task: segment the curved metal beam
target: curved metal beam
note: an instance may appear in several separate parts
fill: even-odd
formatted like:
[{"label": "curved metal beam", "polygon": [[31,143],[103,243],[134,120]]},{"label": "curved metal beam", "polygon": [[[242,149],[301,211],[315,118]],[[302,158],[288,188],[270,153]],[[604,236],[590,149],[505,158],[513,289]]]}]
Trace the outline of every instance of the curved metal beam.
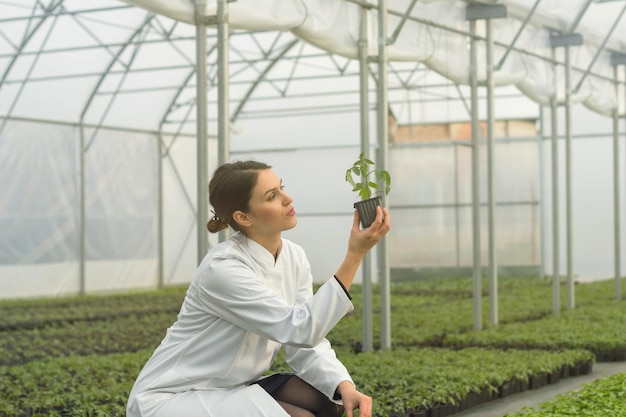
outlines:
[{"label": "curved metal beam", "polygon": [[285,47],[269,64],[262,72],[254,83],[248,90],[240,102],[238,106],[234,112],[231,118],[231,122],[235,122],[238,117],[242,111],[246,103],[260,83],[264,80],[266,76],[269,72],[280,60],[284,55],[292,49],[295,45],[299,43],[299,39],[295,39],[288,43]]},{"label": "curved metal beam", "polygon": [[622,9],[609,31],[605,37],[600,47],[596,51],[595,55],[582,76],[577,85],[574,92],[578,92],[587,76],[589,75],[593,66],[597,60],[601,52],[603,52],[608,41],[611,37],[614,31],[617,27],[626,11],[626,4]]},{"label": "curved metal beam", "polygon": [[576,17],[570,26],[569,31],[567,32],[571,33],[575,32],[579,24],[593,0],[587,0],[585,4],[579,11]]},{"label": "curved metal beam", "polygon": [[501,69],[509,54],[517,42],[519,38],[528,24],[531,18],[535,12],[541,0],[537,0],[525,18],[513,39],[510,43],[505,52],[498,63],[495,67],[496,71]]},{"label": "curved metal beam", "polygon": [[[55,17],[46,34],[43,42],[40,47],[35,53],[35,58],[31,63],[22,82],[19,85],[17,92],[13,98],[12,102],[7,111],[7,116],[11,115],[17,104],[27,83],[31,78],[32,73],[36,66],[42,53],[42,48],[44,48],[48,41],[58,21],[59,16],[58,13],[54,13]],[[36,29],[25,38],[20,46],[20,51],[25,46],[27,42],[41,25],[41,21]],[[4,118],[0,124],[0,133],[3,131],[8,119]],[[8,75],[10,68],[4,73],[2,80],[0,80],[0,88]],[[13,66],[17,59],[17,57],[21,55],[19,51],[14,57],[9,66]],[[51,10],[55,9],[62,3],[60,3]]]},{"label": "curved metal beam", "polygon": [[[6,68],[3,75],[0,79],[0,89],[5,82],[9,73],[17,60],[21,55],[21,53],[30,40],[43,24],[53,13],[57,8],[61,7],[64,0],[59,0],[56,5],[52,3],[46,10],[40,21],[33,27],[31,32],[26,34],[24,38]],[[35,18],[32,15],[29,19],[29,22]]]},{"label": "curved metal beam", "polygon": [[82,125],[84,121],[84,118],[92,102],[95,97],[97,92],[104,81],[107,75],[112,68],[114,64],[118,61],[121,55],[131,43],[133,39],[139,35],[155,16],[152,14],[147,16],[143,23],[133,33],[130,37],[128,41],[114,54],[112,59],[106,68],[102,73],[100,77],[86,103],[81,113],[80,118],[80,124]]}]

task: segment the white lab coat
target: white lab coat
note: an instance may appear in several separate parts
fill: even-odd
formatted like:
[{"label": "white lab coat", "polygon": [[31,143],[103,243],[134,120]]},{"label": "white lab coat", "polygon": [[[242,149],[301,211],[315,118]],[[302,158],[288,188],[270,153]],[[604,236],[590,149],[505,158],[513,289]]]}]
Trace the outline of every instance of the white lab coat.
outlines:
[{"label": "white lab coat", "polygon": [[200,265],[191,283],[177,319],[138,377],[129,397],[127,417],[178,416],[203,416],[214,417],[243,416],[287,416],[284,410],[258,384],[250,385],[266,373],[281,347],[285,348],[287,361],[298,376],[332,399],[338,384],[344,380],[352,381],[348,371],[337,358],[325,336],[353,306],[340,284],[332,277],[313,296],[310,266],[301,247],[285,239],[277,259],[262,246],[237,232],[229,239],[210,250]]}]

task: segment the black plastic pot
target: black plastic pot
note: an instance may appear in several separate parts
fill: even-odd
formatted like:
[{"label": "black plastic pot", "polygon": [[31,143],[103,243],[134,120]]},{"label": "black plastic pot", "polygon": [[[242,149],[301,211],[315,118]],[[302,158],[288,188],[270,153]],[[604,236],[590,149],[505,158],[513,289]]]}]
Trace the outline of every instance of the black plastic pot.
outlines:
[{"label": "black plastic pot", "polygon": [[366,200],[360,201],[354,203],[354,208],[358,211],[360,218],[361,225],[363,229],[367,228],[371,225],[374,220],[376,216],[376,207],[382,205],[382,198],[379,196]]}]

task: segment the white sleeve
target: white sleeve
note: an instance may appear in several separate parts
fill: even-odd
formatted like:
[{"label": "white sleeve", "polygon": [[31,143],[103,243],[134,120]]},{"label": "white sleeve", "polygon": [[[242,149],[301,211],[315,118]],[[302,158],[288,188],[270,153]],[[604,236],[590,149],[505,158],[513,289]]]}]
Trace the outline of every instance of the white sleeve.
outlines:
[{"label": "white sleeve", "polygon": [[332,279],[320,287],[315,295],[291,306],[281,297],[263,285],[260,280],[250,268],[235,259],[223,258],[215,258],[207,268],[199,282],[199,295],[204,309],[217,316],[249,331],[283,344],[304,347],[313,347],[322,342],[326,335],[346,313],[353,310],[353,306],[345,292],[336,280]]}]

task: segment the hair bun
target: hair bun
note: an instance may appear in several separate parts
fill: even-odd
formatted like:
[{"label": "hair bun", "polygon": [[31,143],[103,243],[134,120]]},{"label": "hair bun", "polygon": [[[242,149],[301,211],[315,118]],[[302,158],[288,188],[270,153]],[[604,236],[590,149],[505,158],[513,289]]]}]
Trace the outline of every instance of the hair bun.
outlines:
[{"label": "hair bun", "polygon": [[215,212],[216,211],[210,210],[213,215],[212,219],[207,223],[207,228],[210,233],[216,233],[227,228],[228,224],[222,221],[219,217]]},{"label": "hair bun", "polygon": [[216,233],[225,229],[229,226],[218,218],[212,218],[207,224],[207,228],[210,233]]}]

